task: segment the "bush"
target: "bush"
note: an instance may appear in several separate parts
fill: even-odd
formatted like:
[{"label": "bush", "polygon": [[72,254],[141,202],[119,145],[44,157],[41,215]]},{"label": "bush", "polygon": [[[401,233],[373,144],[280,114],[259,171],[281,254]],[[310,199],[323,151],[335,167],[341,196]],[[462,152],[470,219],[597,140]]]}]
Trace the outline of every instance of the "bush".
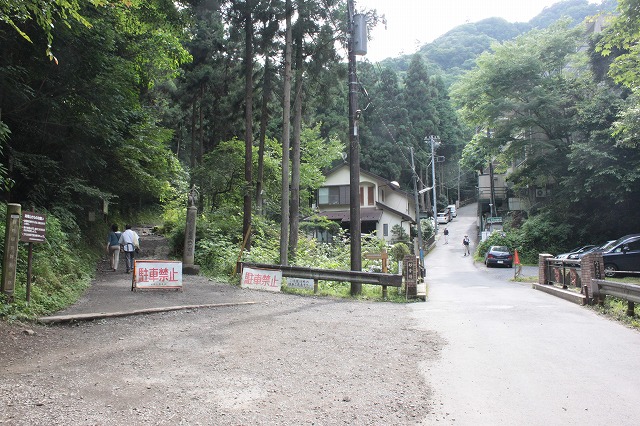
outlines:
[{"label": "bush", "polygon": [[[97,241],[81,237],[81,233],[75,222],[67,216],[63,216],[64,225],[54,213],[47,212],[46,242],[33,244],[32,277],[30,303],[26,304],[26,287],[28,260],[28,244],[19,243],[16,278],[13,303],[9,304],[5,298],[0,299],[0,316],[11,319],[29,319],[57,311],[76,301],[89,284],[98,257],[95,245]],[[2,204],[0,208],[0,235],[4,236],[6,223],[6,205]],[[99,245],[104,250],[101,236]],[[4,256],[4,242],[1,251]]]},{"label": "bush", "polygon": [[390,251],[391,259],[396,262],[402,261],[406,255],[410,254],[411,252],[408,246],[404,243],[397,243],[392,246]]},{"label": "bush", "polygon": [[559,252],[571,234],[571,229],[569,225],[563,224],[554,220],[550,214],[543,213],[529,218],[518,229],[506,229],[502,232],[495,232],[491,234],[489,238],[479,244],[475,254],[476,259],[483,259],[486,252],[491,245],[505,245],[512,250],[518,250],[519,257],[522,263],[531,264],[537,264],[539,253],[555,253]]}]

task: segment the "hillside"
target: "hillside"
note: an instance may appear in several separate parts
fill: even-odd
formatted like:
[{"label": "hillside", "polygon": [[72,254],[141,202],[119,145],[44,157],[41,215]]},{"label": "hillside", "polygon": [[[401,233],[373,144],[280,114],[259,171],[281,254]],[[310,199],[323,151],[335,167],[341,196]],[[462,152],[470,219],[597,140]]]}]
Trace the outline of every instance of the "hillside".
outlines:
[{"label": "hillside", "polygon": [[[585,0],[565,0],[545,9],[538,15],[526,23],[511,23],[501,18],[490,18],[474,23],[470,23],[458,26],[438,38],[432,42],[424,45],[419,51],[425,58],[432,70],[445,75],[445,81],[450,82],[463,72],[472,68],[477,57],[482,53],[490,49],[492,43],[509,40],[536,28],[545,28],[562,18],[568,18],[576,25],[580,24],[586,18],[604,11],[613,12],[617,4],[617,0],[606,0],[599,4],[593,4]],[[381,63],[401,72],[408,68],[410,54],[401,57],[387,59]]]}]

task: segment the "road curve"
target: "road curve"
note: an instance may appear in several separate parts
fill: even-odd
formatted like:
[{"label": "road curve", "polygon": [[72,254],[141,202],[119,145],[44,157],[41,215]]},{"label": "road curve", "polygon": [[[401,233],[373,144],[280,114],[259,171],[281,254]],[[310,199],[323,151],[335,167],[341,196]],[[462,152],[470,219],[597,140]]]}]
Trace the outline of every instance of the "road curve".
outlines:
[{"label": "road curve", "polygon": [[576,305],[532,289],[529,284],[509,281],[463,254],[462,241],[464,232],[475,238],[475,204],[459,209],[458,218],[449,224],[450,242],[445,246],[443,237],[426,259],[428,291],[428,302],[410,305],[419,328],[439,333],[447,343],[437,364],[423,364],[422,373],[434,391],[428,416],[422,424],[489,425],[623,425],[640,424],[640,377],[640,333],[596,314],[588,308]]}]

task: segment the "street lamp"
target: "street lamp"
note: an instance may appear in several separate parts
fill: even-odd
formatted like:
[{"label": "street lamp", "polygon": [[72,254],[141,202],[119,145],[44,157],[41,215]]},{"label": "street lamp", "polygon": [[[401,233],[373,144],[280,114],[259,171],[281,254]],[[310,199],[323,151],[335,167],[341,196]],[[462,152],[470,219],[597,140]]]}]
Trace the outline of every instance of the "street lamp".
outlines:
[{"label": "street lamp", "polygon": [[424,188],[418,191],[418,194],[421,195],[430,190],[434,188],[434,186],[430,186],[432,187]]}]

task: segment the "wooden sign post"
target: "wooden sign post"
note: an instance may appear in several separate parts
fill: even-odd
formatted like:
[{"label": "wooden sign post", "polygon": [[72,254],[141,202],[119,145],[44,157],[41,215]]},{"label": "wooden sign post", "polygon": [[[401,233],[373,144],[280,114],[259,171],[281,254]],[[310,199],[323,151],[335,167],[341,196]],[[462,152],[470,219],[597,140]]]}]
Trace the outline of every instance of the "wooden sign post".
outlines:
[{"label": "wooden sign post", "polygon": [[[388,254],[385,250],[380,253],[368,253],[364,255],[365,259],[372,260],[382,260],[382,273],[388,273]],[[382,285],[382,296],[386,299],[388,295],[387,286]]]},{"label": "wooden sign post", "polygon": [[22,225],[21,242],[28,242],[28,259],[27,272],[26,295],[26,300],[28,304],[30,301],[32,274],[33,243],[40,243],[46,241],[46,216],[42,214],[38,214],[34,212],[23,212],[22,219]]},{"label": "wooden sign post", "polygon": [[411,297],[415,297],[417,294],[417,285],[418,273],[417,269],[418,265],[417,258],[413,255],[406,255],[403,260],[404,267],[405,285],[405,294],[406,298]]}]

